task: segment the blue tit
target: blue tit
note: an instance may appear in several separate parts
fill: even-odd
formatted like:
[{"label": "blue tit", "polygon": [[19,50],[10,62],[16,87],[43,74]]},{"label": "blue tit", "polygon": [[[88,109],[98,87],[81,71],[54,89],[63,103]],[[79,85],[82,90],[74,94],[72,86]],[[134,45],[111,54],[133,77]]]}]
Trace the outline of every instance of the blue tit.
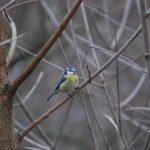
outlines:
[{"label": "blue tit", "polygon": [[66,67],[64,72],[63,73],[62,77],[61,78],[58,82],[56,88],[55,88],[53,93],[47,98],[47,101],[51,99],[53,96],[59,92],[64,92],[69,94],[69,92],[73,91],[78,85],[78,76],[76,74],[76,69],[72,66],[71,65]]}]

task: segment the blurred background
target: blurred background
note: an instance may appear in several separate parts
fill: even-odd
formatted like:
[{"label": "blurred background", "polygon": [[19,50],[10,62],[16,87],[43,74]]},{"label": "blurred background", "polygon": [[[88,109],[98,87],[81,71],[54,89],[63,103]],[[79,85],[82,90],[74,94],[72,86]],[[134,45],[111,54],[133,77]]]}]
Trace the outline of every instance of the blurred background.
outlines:
[{"label": "blurred background", "polygon": [[[122,150],[127,146],[132,150],[146,150],[150,149],[149,142],[149,130],[150,125],[149,116],[149,83],[146,62],[144,54],[145,52],[142,31],[119,57],[86,87],[70,101],[60,108],[27,135],[22,142],[20,149],[50,150],[53,144],[59,150]],[[69,64],[73,65],[77,69],[77,73],[80,77],[79,84],[85,80],[110,59],[128,40],[135,32],[141,23],[141,15],[140,0],[84,0],[83,2],[62,34],[27,80],[21,86],[18,90],[15,97],[13,111],[14,126],[16,130],[21,131],[42,114],[67,96],[65,93],[60,93],[53,97],[50,101],[46,101],[47,96],[53,91],[60,76],[65,67]],[[8,69],[9,79],[12,81],[17,78],[20,73],[27,67],[58,26],[72,5],[74,0],[17,0],[8,9],[8,13],[16,24],[18,36],[22,35],[17,41],[17,48],[14,56]],[[6,38],[11,38],[11,31],[8,23],[6,21]],[[147,1],[147,12],[150,5],[150,1]],[[9,50],[10,44],[5,46]],[[6,3],[11,1],[7,0]]]}]

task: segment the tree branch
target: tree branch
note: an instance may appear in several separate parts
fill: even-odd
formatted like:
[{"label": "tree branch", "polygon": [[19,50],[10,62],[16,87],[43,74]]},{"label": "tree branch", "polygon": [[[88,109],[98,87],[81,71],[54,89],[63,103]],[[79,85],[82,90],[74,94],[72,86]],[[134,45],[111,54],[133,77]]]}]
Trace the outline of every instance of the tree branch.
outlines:
[{"label": "tree branch", "polygon": [[54,32],[46,43],[43,47],[39,52],[37,55],[28,66],[22,73],[12,84],[13,91],[14,93],[17,89],[24,81],[32,72],[38,64],[55,42],[66,27],[68,23],[75,13],[77,9],[80,5],[82,1],[83,0],[76,0],[76,2],[75,2],[70,10],[66,15],[58,27]]},{"label": "tree branch", "polygon": [[145,55],[146,57],[150,57],[150,42],[149,29],[149,25],[148,21],[146,17],[146,1],[144,0],[140,0],[141,14],[141,21],[142,25],[143,37],[145,49]]},{"label": "tree branch", "polygon": [[59,108],[62,106],[68,101],[89,83],[96,77],[105,69],[121,54],[136,37],[140,34],[141,30],[141,26],[139,26],[137,30],[135,32],[129,39],[121,48],[117,53],[113,56],[103,65],[94,73],[92,74],[90,78],[89,78],[80,85],[75,91],[71,93],[69,97],[67,97],[48,110],[48,111],[43,114],[27,127],[21,132],[18,138],[20,142],[24,137],[25,136],[35,127],[48,117]]},{"label": "tree branch", "polygon": [[[4,51],[5,51],[3,46],[0,46],[0,94],[2,89],[8,82],[7,71],[6,67],[5,56]],[[0,42],[4,40],[4,28],[3,21],[2,12],[0,12]],[[0,7],[1,5],[1,0],[0,2]]]},{"label": "tree branch", "polygon": [[[14,54],[16,48],[17,38],[17,30],[16,26],[14,22],[7,12],[7,11],[5,8],[3,12],[4,12],[4,15],[10,26],[12,34],[12,39],[10,48],[6,58],[6,66],[8,66],[9,65],[12,58]],[[4,0],[3,0],[3,4],[4,4]]]},{"label": "tree branch", "polygon": [[[149,25],[148,18],[146,18],[146,0],[140,0],[141,16],[141,22],[143,34],[143,39],[145,50],[144,48],[145,56],[145,60],[148,73],[148,81],[149,79],[148,86],[148,93],[150,96],[150,36],[149,34],[150,30]],[[146,104],[148,104],[149,97],[148,99],[147,97],[147,101]]]}]

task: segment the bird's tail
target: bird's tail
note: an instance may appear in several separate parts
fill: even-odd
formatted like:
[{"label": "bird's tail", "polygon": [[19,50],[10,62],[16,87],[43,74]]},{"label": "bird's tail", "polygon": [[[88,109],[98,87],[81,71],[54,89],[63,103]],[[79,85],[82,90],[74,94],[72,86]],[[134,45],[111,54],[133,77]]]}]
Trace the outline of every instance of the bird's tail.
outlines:
[{"label": "bird's tail", "polygon": [[54,95],[58,93],[58,91],[54,91],[51,95],[48,96],[47,101],[49,101]]}]

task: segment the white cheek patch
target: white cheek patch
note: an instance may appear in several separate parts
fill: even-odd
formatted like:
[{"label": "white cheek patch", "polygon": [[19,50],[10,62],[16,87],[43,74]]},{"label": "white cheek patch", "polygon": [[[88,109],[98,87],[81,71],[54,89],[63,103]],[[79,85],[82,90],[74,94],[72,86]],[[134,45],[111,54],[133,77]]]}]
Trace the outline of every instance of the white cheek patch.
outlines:
[{"label": "white cheek patch", "polygon": [[67,71],[67,74],[71,75],[75,74],[75,73],[71,71]]}]

